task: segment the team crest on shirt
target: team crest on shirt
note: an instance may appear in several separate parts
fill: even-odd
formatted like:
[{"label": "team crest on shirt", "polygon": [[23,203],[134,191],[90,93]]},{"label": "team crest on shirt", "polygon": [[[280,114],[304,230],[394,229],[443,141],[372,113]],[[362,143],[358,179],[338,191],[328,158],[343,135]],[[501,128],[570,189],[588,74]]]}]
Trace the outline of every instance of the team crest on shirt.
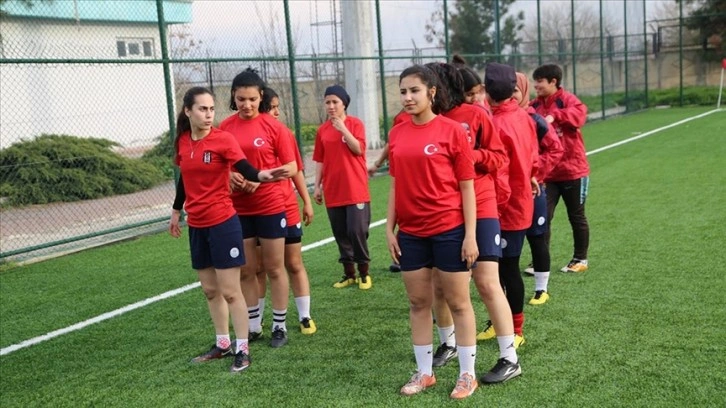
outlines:
[{"label": "team crest on shirt", "polygon": [[258,137],[254,139],[253,144],[256,147],[261,147],[265,144],[265,140],[263,138],[259,137]]},{"label": "team crest on shirt", "polygon": [[470,144],[471,142],[470,127],[468,123],[465,122],[461,122],[460,124],[464,129],[466,132],[467,136],[467,140]]},{"label": "team crest on shirt", "polygon": [[428,145],[424,146],[423,152],[428,156],[433,155],[437,152],[438,152],[438,148],[436,145],[432,144],[426,144]]},{"label": "team crest on shirt", "polygon": [[203,156],[203,162],[206,164],[210,164],[212,161],[212,152],[210,151],[204,151]]}]

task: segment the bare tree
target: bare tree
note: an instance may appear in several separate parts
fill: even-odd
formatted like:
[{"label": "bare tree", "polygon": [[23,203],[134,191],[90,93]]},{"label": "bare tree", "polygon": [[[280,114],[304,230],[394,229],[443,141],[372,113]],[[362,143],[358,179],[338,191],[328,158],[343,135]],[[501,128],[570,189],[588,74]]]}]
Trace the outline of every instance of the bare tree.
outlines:
[{"label": "bare tree", "polygon": [[[572,20],[570,3],[556,2],[542,2],[539,32],[536,19],[529,20],[525,26],[524,35],[525,41],[522,45],[522,52],[528,54],[538,54],[538,35],[541,31],[542,54],[557,55],[563,62],[571,59],[572,45],[571,41],[572,33]],[[600,40],[599,36],[600,18],[597,2],[574,2],[574,22],[575,50],[577,60],[585,60],[593,57],[600,52]],[[605,12],[602,18],[603,32],[612,33],[616,31],[613,17]]]}]

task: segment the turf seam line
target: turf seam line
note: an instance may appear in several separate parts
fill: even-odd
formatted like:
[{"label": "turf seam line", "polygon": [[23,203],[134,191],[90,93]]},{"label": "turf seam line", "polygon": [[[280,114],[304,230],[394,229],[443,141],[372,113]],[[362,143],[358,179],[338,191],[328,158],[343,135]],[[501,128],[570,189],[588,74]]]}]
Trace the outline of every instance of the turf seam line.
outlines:
[{"label": "turf seam line", "polygon": [[[0,349],[0,356],[4,356],[13,352],[89,326],[112,318],[159,301],[178,295],[201,286],[199,282],[196,282],[123,307],[97,316],[61,329],[56,330],[21,342],[4,348]],[[673,123],[641,134],[633,137],[598,148],[586,153],[587,157],[649,136],[651,135],[709,115],[713,113],[723,111],[723,109],[715,109],[689,118],[687,118]],[[329,237],[301,247],[303,252],[326,245],[335,241],[334,237]],[[369,228],[374,228],[386,223],[386,219],[381,219],[370,224]]]}]

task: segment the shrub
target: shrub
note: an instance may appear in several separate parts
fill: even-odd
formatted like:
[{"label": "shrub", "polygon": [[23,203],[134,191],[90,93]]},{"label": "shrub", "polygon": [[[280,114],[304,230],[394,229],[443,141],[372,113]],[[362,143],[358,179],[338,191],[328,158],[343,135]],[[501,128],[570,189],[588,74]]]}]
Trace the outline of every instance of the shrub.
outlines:
[{"label": "shrub", "polygon": [[155,138],[157,144],[151,149],[147,151],[142,155],[141,160],[155,167],[164,175],[166,179],[170,179],[174,178],[175,167],[173,162],[174,150],[173,140],[168,131]]},{"label": "shrub", "polygon": [[66,135],[51,135],[43,134],[32,140],[14,144],[0,152],[0,193],[6,200],[4,204],[14,206],[91,199],[118,194],[126,194],[149,188],[165,179],[160,171],[149,164],[137,159],[126,158],[110,150],[118,144],[108,140],[97,138],[82,138]]}]

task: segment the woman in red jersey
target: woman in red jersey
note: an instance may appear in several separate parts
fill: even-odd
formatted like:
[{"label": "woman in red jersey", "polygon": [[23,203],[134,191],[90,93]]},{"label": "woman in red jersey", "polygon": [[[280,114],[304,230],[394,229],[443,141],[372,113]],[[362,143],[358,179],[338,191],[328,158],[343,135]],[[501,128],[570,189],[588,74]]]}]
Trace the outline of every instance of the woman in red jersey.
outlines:
[{"label": "woman in red jersey", "polygon": [[[183,99],[183,108],[177,118],[177,135],[174,143],[176,152],[175,163],[181,169],[169,227],[170,234],[177,238],[181,236],[180,213],[184,206],[188,215],[189,234],[192,265],[197,271],[217,334],[217,341],[210,351],[195,358],[194,363],[235,355],[231,371],[240,372],[250,365],[248,342],[248,319],[245,300],[240,289],[240,266],[245,264],[245,254],[240,246],[242,231],[229,195],[228,176],[230,167],[241,173],[248,179],[258,181],[271,181],[284,174],[284,170],[259,171],[250,165],[231,134],[213,128],[214,112],[214,98],[209,90],[199,87],[188,90]],[[236,351],[232,352],[227,316],[230,310],[236,337]]]},{"label": "woman in red jersey", "polygon": [[[286,208],[287,234],[285,238],[285,267],[289,276],[291,286],[298,313],[300,329],[303,334],[314,334],[317,330],[315,323],[310,314],[310,286],[307,272],[303,263],[301,242],[303,233],[302,225],[308,226],[312,221],[314,216],[311,198],[308,192],[303,171],[304,165],[297,142],[295,137],[291,137],[290,142],[293,147],[298,171],[291,179],[286,192]],[[279,97],[273,89],[268,87],[263,90],[263,95],[260,112],[269,114],[279,120],[280,112],[280,102]],[[260,282],[260,313],[264,312],[264,296],[266,292],[264,275]],[[303,201],[302,218],[299,205],[295,191],[299,194]],[[294,136],[291,132],[289,136]]]},{"label": "woman in red jersey", "polygon": [[410,320],[414,352],[418,370],[400,390],[403,395],[416,394],[437,383],[432,369],[433,345],[431,308],[433,301],[432,286],[434,278],[441,284],[457,330],[457,347],[459,352],[460,376],[450,397],[460,399],[470,396],[478,386],[475,374],[476,347],[474,314],[469,294],[470,269],[478,255],[476,240],[476,201],[473,182],[475,175],[472,152],[461,125],[433,112],[436,103],[446,106],[445,97],[438,92],[436,75],[428,68],[417,65],[406,69],[400,75],[400,97],[403,107],[413,118],[391,130],[389,159],[391,179],[386,232],[389,251],[394,261],[400,264],[410,306]]},{"label": "woman in red jersey", "polygon": [[509,160],[509,165],[504,167],[498,172],[496,182],[499,207],[499,215],[502,232],[502,257],[499,262],[499,275],[511,309],[515,335],[515,348],[524,343],[523,329],[524,319],[523,309],[524,299],[524,284],[519,268],[519,260],[526,232],[531,224],[534,206],[533,195],[538,194],[539,189],[536,176],[539,164],[536,128],[534,122],[512,97],[516,84],[515,70],[509,65],[491,63],[487,65],[485,82],[487,90],[487,96],[492,107],[493,121],[505,146]]},{"label": "woman in red jersey", "polygon": [[544,181],[561,159],[564,153],[564,149],[553,127],[530,106],[529,82],[525,74],[517,72],[517,83],[513,97],[518,101],[519,105],[527,111],[535,122],[537,127],[539,158],[539,168],[536,177],[540,185],[540,194],[535,197],[534,213],[532,223],[527,232],[526,237],[530,247],[532,258],[531,263],[524,272],[535,277],[535,290],[534,295],[528,302],[532,305],[540,305],[545,303],[549,300],[548,285],[550,270],[550,255],[545,236],[548,227],[547,212],[547,199]]},{"label": "woman in red jersey", "polygon": [[[336,85],[326,88],[324,101],[329,119],[319,127],[316,135],[313,159],[316,163],[314,199],[318,204],[322,204],[324,199],[333,233],[339,250],[339,262],[343,264],[344,272],[342,279],[334,284],[334,288],[344,288],[357,283],[360,289],[366,290],[371,288],[372,280],[369,274],[369,264],[370,260],[367,242],[371,214],[366,161],[366,141],[364,125],[358,118],[348,115],[346,111],[350,101],[350,97],[342,86]],[[355,267],[357,263],[359,279],[355,279]]]},{"label": "woman in red jersey", "polygon": [[[289,292],[288,276],[284,269],[284,246],[287,229],[285,210],[289,181],[283,181],[261,185],[248,180],[249,187],[232,193],[232,199],[241,223],[244,236],[245,252],[250,259],[249,266],[242,269],[242,288],[248,303],[255,303],[248,310],[250,317],[250,341],[260,338],[262,331],[257,278],[256,244],[260,241],[263,268],[270,279],[273,315],[271,347],[281,347],[288,343],[286,317]],[[260,113],[259,108],[265,83],[253,69],[247,69],[235,77],[232,82],[230,108],[239,112],[227,118],[220,124],[220,128],[233,134],[241,148],[252,164],[259,167],[280,166],[287,171],[286,176],[291,177],[298,173],[294,150],[290,142],[292,137],[289,129],[270,115]]]},{"label": "woman in red jersey", "polygon": [[[504,374],[508,367],[518,367],[518,358],[515,348],[510,346],[514,343],[514,334],[510,308],[501,286],[498,271],[498,261],[502,253],[500,245],[500,232],[494,179],[493,175],[501,168],[507,164],[506,150],[489,116],[484,110],[465,102],[465,80],[455,66],[448,64],[434,64],[434,70],[439,77],[440,84],[446,89],[451,101],[443,115],[459,123],[467,133],[467,140],[473,151],[476,174],[474,182],[477,216],[476,235],[479,254],[476,265],[473,270],[473,277],[479,293],[487,308],[490,318],[489,324],[499,328],[498,340],[500,352],[499,360],[503,359],[512,364],[496,364],[493,369],[482,377],[481,381],[488,384],[503,382],[513,377]],[[435,299],[434,306],[441,343],[434,356],[434,366],[443,365],[456,354],[456,348],[448,342],[453,337],[454,325],[440,285],[435,285]]]}]

